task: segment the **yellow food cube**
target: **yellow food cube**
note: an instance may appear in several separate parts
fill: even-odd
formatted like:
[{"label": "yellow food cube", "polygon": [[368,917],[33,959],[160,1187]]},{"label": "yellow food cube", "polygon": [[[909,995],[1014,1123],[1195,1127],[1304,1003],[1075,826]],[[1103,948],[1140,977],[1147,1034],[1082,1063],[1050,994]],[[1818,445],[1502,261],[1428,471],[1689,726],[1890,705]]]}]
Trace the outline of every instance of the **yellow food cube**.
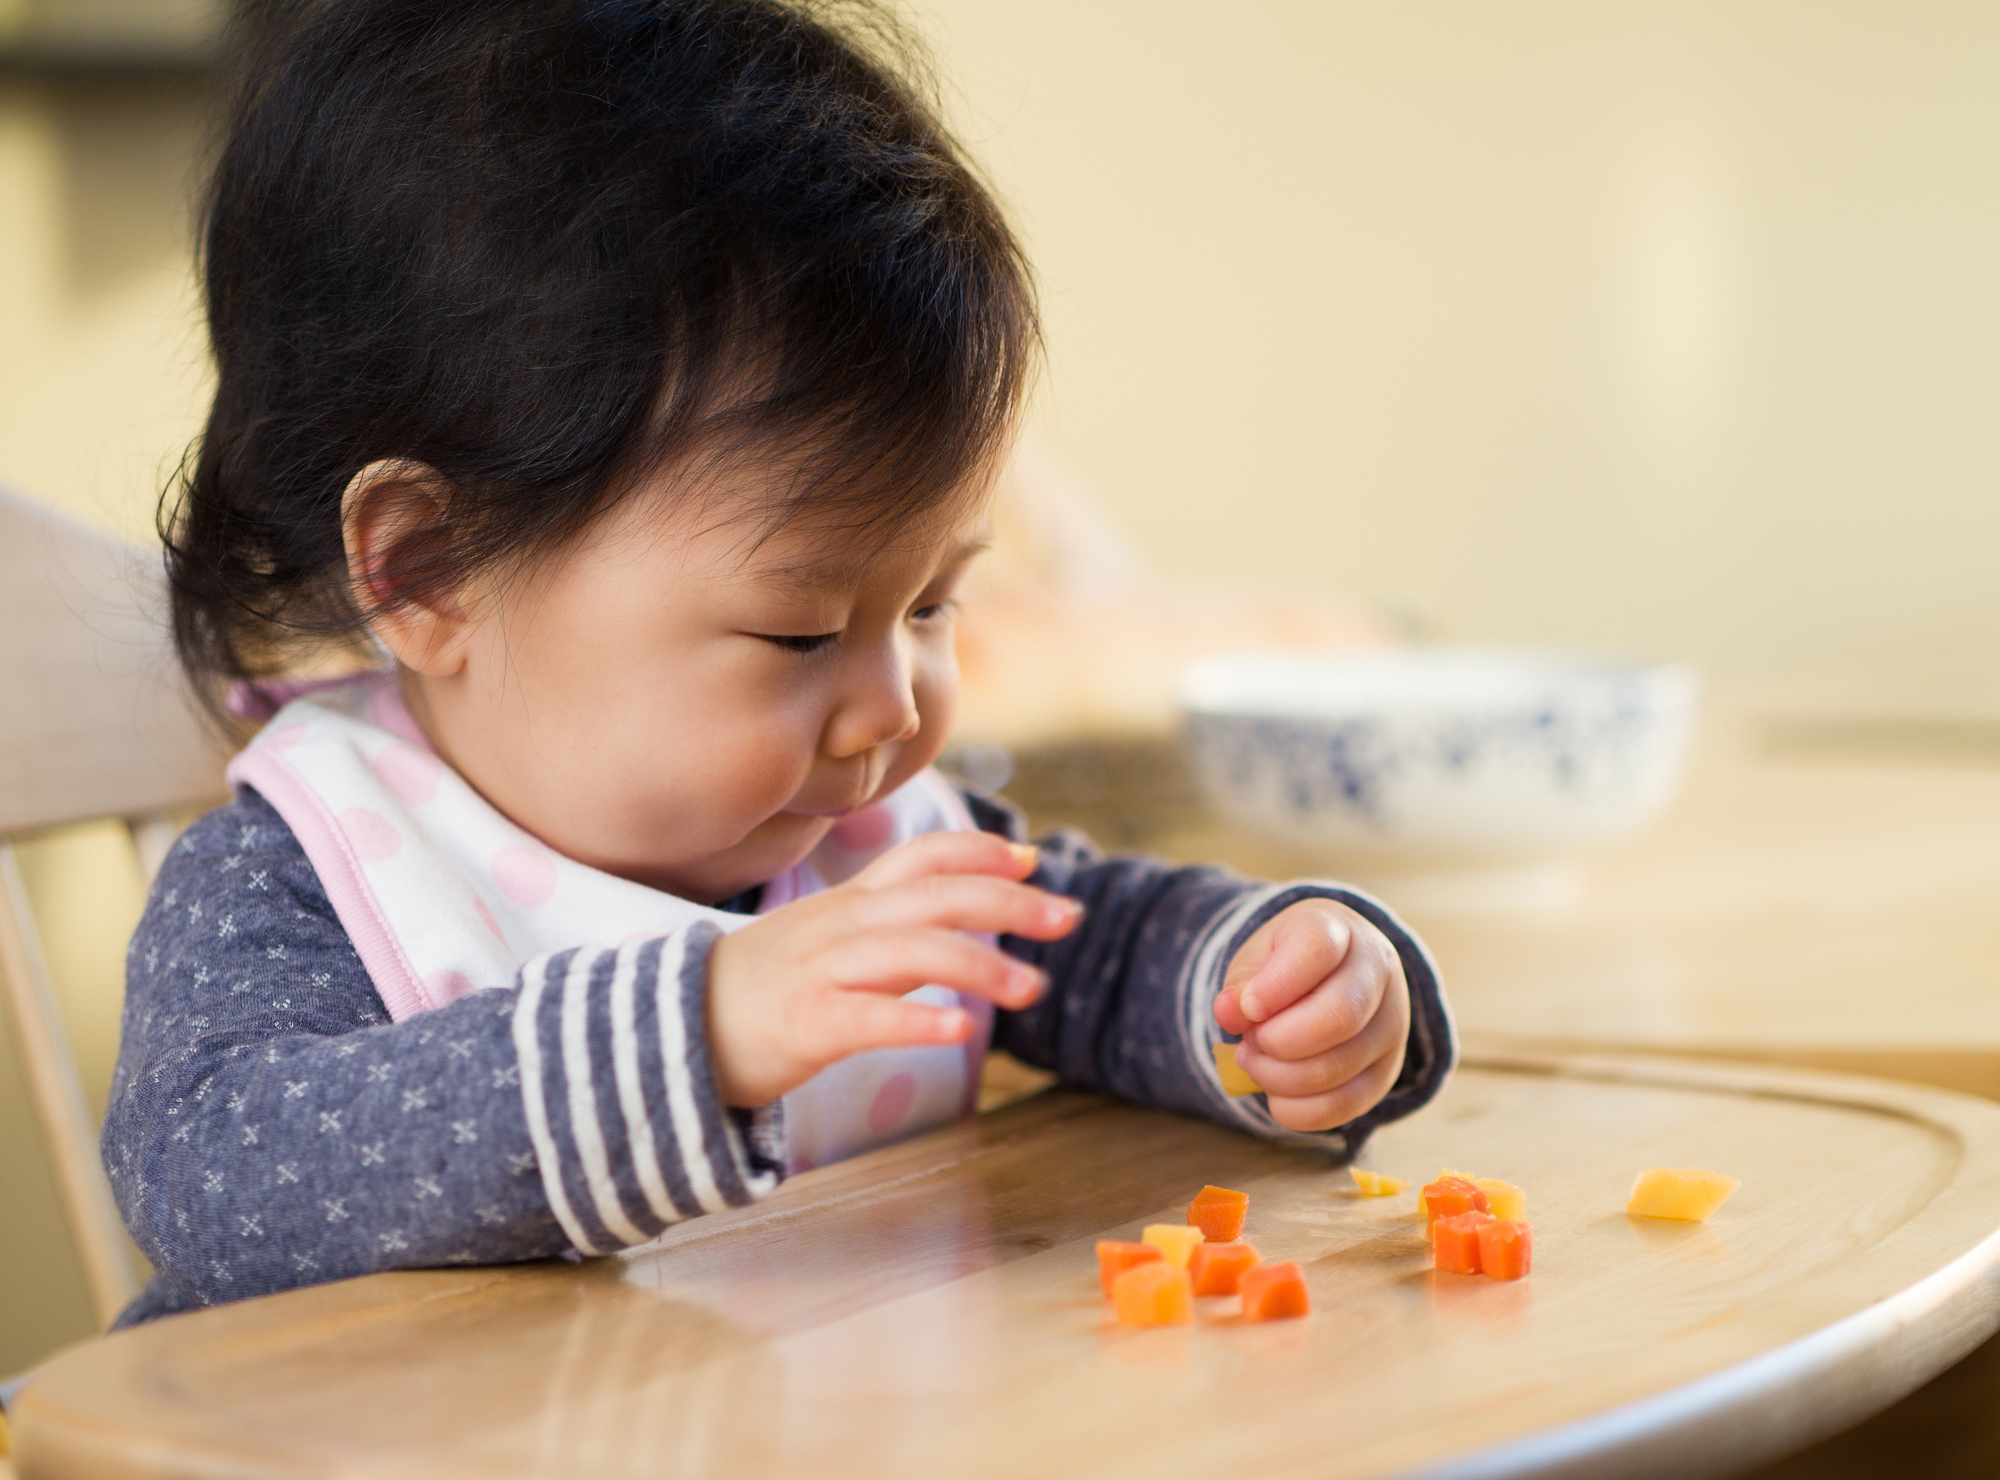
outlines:
[{"label": "yellow food cube", "polygon": [[1741,1184],[1739,1180],[1720,1173],[1687,1169],[1649,1169],[1639,1174],[1627,1205],[1628,1214],[1656,1218],[1698,1221],[1706,1220]]},{"label": "yellow food cube", "polygon": [[1225,1093],[1234,1098],[1260,1092],[1262,1088],[1238,1065],[1235,1044],[1215,1043],[1213,1049],[1216,1067]]},{"label": "yellow food cube", "polygon": [[1525,1193],[1518,1185],[1499,1179],[1489,1178],[1471,1179],[1486,1196],[1492,1216],[1502,1221],[1526,1221]]},{"label": "yellow food cube", "polygon": [[1396,1195],[1408,1186],[1406,1179],[1395,1178],[1351,1166],[1350,1173],[1357,1187],[1363,1195],[1371,1198]]},{"label": "yellow food cube", "polygon": [[1173,1268],[1184,1271],[1188,1266],[1194,1247],[1204,1241],[1204,1235],[1199,1227],[1189,1224],[1157,1224],[1148,1226],[1143,1230],[1141,1242],[1161,1248],[1166,1263]]},{"label": "yellow food cube", "polygon": [[1441,1181],[1454,1178],[1467,1181],[1476,1181],[1472,1174],[1458,1171],[1450,1168],[1442,1168],[1436,1180]]}]

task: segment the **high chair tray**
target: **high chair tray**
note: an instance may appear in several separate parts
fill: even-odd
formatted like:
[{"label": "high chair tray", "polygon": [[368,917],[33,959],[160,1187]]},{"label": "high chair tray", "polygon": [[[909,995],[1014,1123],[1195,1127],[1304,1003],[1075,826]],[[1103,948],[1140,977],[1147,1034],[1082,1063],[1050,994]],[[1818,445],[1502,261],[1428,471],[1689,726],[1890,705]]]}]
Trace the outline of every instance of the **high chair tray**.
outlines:
[{"label": "high chair tray", "polygon": [[[1401,1197],[1365,1200],[1320,1156],[1072,1092],[1050,1091],[968,1123],[794,1179],[761,1206],[707,1218],[614,1261],[378,1276],[204,1311],[84,1345],[56,1361],[22,1396],[16,1430],[22,1477],[811,1477],[815,1480],[1292,1477],[1721,1474],[1798,1447],[1883,1407],[1965,1353],[2000,1325],[2000,1105],[1936,1090],[1845,1076],[1626,1058],[1485,1056],[1466,1065],[1435,1106],[1377,1135],[1362,1162],[1413,1184]],[[1093,1242],[1174,1220],[1205,1182],[1249,1192],[1248,1237],[1268,1260],[1300,1260],[1317,1306],[1308,1319],[1245,1326],[1227,1297],[1200,1301],[1193,1326],[1135,1331],[1111,1323],[1099,1293]],[[1445,1165],[1522,1184],[1536,1237],[1534,1272],[1516,1284],[1432,1272],[1413,1193]],[[1743,1187],[1707,1224],[1632,1219],[1623,1208],[1636,1172],[1664,1164],[1737,1175]]]}]

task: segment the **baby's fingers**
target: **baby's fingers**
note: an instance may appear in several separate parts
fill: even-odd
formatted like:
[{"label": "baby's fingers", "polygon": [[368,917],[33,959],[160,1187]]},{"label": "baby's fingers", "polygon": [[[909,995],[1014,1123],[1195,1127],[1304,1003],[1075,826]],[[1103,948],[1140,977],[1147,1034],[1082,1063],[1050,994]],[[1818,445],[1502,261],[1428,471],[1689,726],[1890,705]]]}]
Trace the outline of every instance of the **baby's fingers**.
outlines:
[{"label": "baby's fingers", "polygon": [[830,985],[843,992],[902,995],[928,985],[943,986],[993,1001],[1003,1008],[1023,1008],[1039,997],[1047,982],[1041,972],[957,931],[918,928],[872,931],[849,938],[825,950],[820,967]]},{"label": "baby's fingers", "polygon": [[1319,1096],[1337,1090],[1385,1059],[1394,1060],[1398,1070],[1408,1031],[1407,1014],[1396,1010],[1393,1002],[1387,1002],[1359,1032],[1347,1037],[1332,1047],[1303,1056],[1279,1056],[1267,1047],[1271,1024],[1258,1029],[1238,1048],[1237,1061],[1269,1095],[1293,1098]]},{"label": "baby's fingers", "polygon": [[982,874],[1017,880],[1026,878],[1037,867],[1038,851],[1031,846],[1015,844],[988,832],[931,832],[890,849],[855,876],[851,883],[867,888],[882,889],[930,876],[956,874]]},{"label": "baby's fingers", "polygon": [[919,927],[976,931],[1051,941],[1070,933],[1082,915],[1081,906],[1060,895],[1003,879],[967,874],[923,877],[856,897],[851,918],[854,929],[865,931]]},{"label": "baby's fingers", "polygon": [[1236,1014],[1249,1023],[1264,1023],[1306,995],[1340,968],[1349,953],[1354,933],[1344,908],[1331,902],[1316,900],[1293,905],[1268,923],[1247,942],[1233,962],[1222,994],[1230,998]]},{"label": "baby's fingers", "polygon": [[1344,1125],[1378,1105],[1393,1086],[1401,1068],[1403,1054],[1399,1051],[1369,1064],[1360,1074],[1325,1093],[1297,1096],[1267,1094],[1267,1103],[1274,1119],[1293,1130],[1322,1131]]},{"label": "baby's fingers", "polygon": [[860,1052],[884,1048],[941,1046],[963,1042],[971,1030],[971,1016],[960,1008],[941,1008],[897,998],[860,993],[823,993],[807,1016],[806,1029],[811,1039],[811,1060],[825,1065]]},{"label": "baby's fingers", "polygon": [[1398,999],[1406,1004],[1406,995],[1398,991],[1401,980],[1400,965],[1386,946],[1379,952],[1360,948],[1338,972],[1296,1002],[1248,1030],[1258,1050],[1284,1060],[1303,1060],[1353,1040],[1386,1014],[1395,1014]]}]

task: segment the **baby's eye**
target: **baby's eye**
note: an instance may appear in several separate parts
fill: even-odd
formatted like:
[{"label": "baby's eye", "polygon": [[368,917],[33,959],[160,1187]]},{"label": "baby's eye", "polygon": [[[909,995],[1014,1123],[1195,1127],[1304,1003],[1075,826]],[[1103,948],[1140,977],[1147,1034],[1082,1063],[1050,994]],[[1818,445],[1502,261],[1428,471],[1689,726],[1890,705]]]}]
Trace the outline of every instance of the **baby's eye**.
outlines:
[{"label": "baby's eye", "polygon": [[956,608],[956,602],[951,600],[941,600],[914,609],[910,614],[911,620],[920,622],[935,620],[951,613]]},{"label": "baby's eye", "polygon": [[840,636],[838,632],[798,635],[770,634],[755,634],[762,640],[799,655],[808,655],[818,652],[837,641]]}]

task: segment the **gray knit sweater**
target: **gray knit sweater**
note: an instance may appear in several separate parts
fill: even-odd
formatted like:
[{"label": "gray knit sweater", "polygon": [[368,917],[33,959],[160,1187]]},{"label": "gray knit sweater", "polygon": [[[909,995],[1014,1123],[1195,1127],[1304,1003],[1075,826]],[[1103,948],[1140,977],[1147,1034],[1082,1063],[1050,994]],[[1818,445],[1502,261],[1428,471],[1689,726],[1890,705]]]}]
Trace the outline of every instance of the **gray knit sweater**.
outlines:
[{"label": "gray knit sweater", "polygon": [[[131,947],[120,1053],[103,1136],[103,1156],[126,1223],[158,1274],[118,1324],[302,1285],[396,1268],[515,1261],[607,1251],[655,1236],[675,1220],[751,1201],[780,1177],[773,1117],[727,1110],[717,1092],[705,1039],[706,954],[718,933],[705,924],[672,939],[545,957],[508,987],[478,991],[430,1014],[393,1024],[301,846],[273,807],[250,789],[195,824],[169,854]],[[1087,905],[1080,929],[1062,942],[1002,941],[1009,954],[1046,969],[1052,988],[1029,1010],[998,1013],[993,1045],[1076,1086],[1351,1155],[1374,1126],[1410,1113],[1438,1092],[1455,1052],[1436,970],[1415,938],[1375,902],[1330,885],[1257,885],[1217,869],[1101,855],[1073,833],[1043,841],[1035,883]],[[1278,910],[1312,895],[1341,899],[1380,926],[1399,951],[1412,995],[1412,1027],[1402,1077],[1381,1105],[1339,1130],[1310,1136],[1279,1128],[1258,1096],[1229,1100],[1216,1082],[1205,1019],[1235,949]],[[971,796],[979,825],[1019,838],[1018,816]],[[523,1096],[536,1097],[548,1131],[532,1138]],[[553,1210],[561,1202],[588,1238],[568,1238]]]}]

